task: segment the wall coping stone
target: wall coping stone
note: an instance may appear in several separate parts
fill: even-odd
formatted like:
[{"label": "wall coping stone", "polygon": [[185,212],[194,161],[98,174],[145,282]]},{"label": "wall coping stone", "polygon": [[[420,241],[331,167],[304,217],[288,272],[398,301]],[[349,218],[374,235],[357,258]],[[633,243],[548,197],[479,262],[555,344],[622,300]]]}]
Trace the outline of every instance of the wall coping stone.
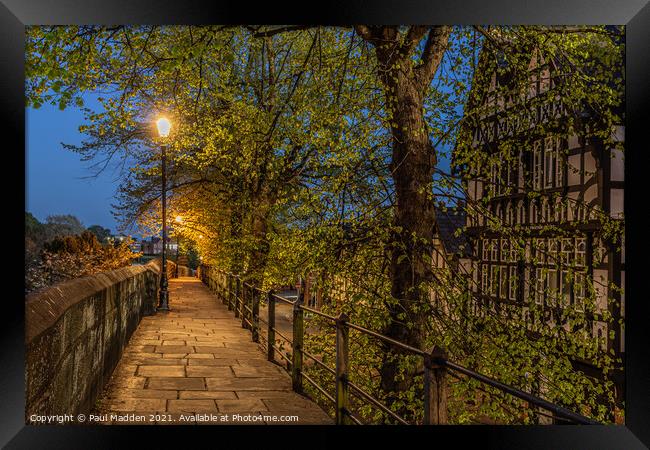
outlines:
[{"label": "wall coping stone", "polygon": [[160,260],[154,260],[144,265],[130,266],[65,281],[39,291],[27,295],[25,301],[25,344],[28,344],[55,324],[70,307],[116,284],[147,271],[160,272]]}]

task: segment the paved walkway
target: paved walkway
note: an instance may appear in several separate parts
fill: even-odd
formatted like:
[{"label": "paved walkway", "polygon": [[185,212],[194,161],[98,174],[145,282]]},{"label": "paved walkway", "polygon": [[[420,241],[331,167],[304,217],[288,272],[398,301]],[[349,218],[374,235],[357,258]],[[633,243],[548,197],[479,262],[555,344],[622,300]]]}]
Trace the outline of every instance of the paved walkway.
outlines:
[{"label": "paved walkway", "polygon": [[[240,323],[197,278],[184,277],[170,280],[170,312],[144,318],[125,349],[123,356],[97,404],[97,413],[104,415],[103,423],[198,424],[332,424],[331,418],[313,402],[291,391],[291,378],[281,367],[268,361],[259,345],[251,342],[250,332],[241,327]],[[144,422],[135,417],[124,417],[134,413],[145,418]],[[298,420],[285,418],[281,416],[298,416]],[[111,413],[119,416],[111,418]]]}]

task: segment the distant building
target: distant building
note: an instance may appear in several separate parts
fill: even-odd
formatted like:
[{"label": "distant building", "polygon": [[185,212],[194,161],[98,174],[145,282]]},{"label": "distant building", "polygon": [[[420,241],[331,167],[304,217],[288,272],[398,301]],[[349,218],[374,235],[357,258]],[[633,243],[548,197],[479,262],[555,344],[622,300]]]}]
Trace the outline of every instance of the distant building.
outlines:
[{"label": "distant building", "polygon": [[[149,241],[145,240],[141,241],[141,250],[144,255],[160,255],[162,252],[162,238],[155,236],[157,237],[151,237]],[[167,239],[167,244],[166,248],[169,256],[171,253],[168,252],[176,252],[178,245],[177,240],[169,237]]]},{"label": "distant building", "polygon": [[142,252],[142,242],[139,242],[134,240],[134,241],[129,244],[129,247],[133,253],[138,253]]}]

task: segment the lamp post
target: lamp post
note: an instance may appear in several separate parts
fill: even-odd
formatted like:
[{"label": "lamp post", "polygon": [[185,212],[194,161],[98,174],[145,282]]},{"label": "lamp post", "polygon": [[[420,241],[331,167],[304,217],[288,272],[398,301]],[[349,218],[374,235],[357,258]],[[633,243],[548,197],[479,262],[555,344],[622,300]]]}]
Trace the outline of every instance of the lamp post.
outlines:
[{"label": "lamp post", "polygon": [[[164,142],[161,146],[162,180],[162,190],[161,194],[162,208],[162,238],[163,242],[162,249],[162,266],[161,273],[158,311],[170,311],[169,304],[168,284],[166,255],[167,235],[166,210],[166,145]],[[162,139],[168,137],[171,127],[170,121],[162,116],[156,123],[159,135]]]},{"label": "lamp post", "polygon": [[[179,272],[178,263],[179,254],[180,240],[180,236],[177,232],[176,234],[175,232],[177,241],[176,244],[176,273],[175,275],[177,279],[178,277]],[[176,216],[175,221],[180,224],[181,224],[183,220],[181,216]]]}]

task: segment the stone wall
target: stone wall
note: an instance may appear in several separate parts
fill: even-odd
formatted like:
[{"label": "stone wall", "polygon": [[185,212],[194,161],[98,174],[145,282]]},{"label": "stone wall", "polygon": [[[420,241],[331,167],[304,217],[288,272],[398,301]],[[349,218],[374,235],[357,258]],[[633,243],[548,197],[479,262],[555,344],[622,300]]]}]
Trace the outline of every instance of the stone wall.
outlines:
[{"label": "stone wall", "polygon": [[[155,313],[160,272],[160,260],[155,260],[145,265],[128,267],[67,281],[27,296],[25,308],[26,337],[26,420],[32,414],[69,414],[88,413],[114,370],[128,341],[143,316]],[[168,267],[168,275],[173,277],[175,266],[171,261]]]}]

